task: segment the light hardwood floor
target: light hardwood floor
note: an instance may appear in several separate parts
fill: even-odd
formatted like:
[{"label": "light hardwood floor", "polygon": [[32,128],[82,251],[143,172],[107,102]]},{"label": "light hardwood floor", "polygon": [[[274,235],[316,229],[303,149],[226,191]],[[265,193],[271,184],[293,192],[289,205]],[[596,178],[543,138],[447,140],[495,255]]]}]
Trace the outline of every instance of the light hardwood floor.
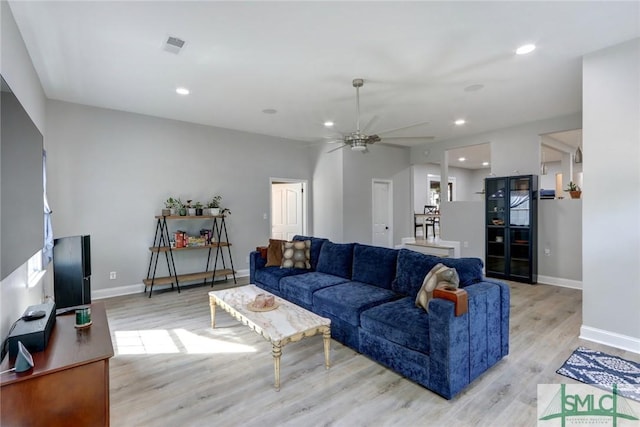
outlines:
[{"label": "light hardwood floor", "polygon": [[281,367],[282,391],[276,392],[273,387],[273,365],[270,344],[221,310],[216,313],[216,330],[211,329],[208,298],[209,286],[183,289],[182,293],[158,292],[150,299],[143,294],[105,299],[116,354],[110,363],[111,421],[113,426],[353,426],[534,426],[537,418],[536,393],[538,383],[571,383],[576,382],[554,373],[579,344],[639,362],[639,355],[577,339],[581,322],[581,291],[545,285],[529,285],[512,282],[511,290],[510,354],[475,381],[454,399],[449,401],[383,367],[337,342],[332,340],[330,371],[324,368],[322,337],[317,336],[284,346]]}]

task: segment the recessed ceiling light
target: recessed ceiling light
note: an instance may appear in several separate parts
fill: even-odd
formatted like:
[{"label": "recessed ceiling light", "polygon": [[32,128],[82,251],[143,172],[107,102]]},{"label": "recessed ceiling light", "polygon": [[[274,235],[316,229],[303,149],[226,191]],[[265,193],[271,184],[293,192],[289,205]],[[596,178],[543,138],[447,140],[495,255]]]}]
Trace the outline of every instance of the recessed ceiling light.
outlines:
[{"label": "recessed ceiling light", "polygon": [[520,55],[524,55],[530,53],[537,48],[536,47],[534,44],[525,44],[527,45],[520,46],[520,47],[516,49],[516,54]]},{"label": "recessed ceiling light", "polygon": [[277,110],[272,108],[267,108],[269,109],[264,109],[261,111],[265,114],[276,114],[277,112]]},{"label": "recessed ceiling light", "polygon": [[189,89],[183,87],[180,87],[176,88],[176,93],[180,94],[181,95],[186,95],[190,94],[190,93]]},{"label": "recessed ceiling light", "polygon": [[462,125],[463,125],[467,122],[463,119],[459,119],[455,120],[454,124],[459,126]]},{"label": "recessed ceiling light", "polygon": [[326,121],[325,123],[324,121],[324,126],[327,127],[332,127],[334,126],[334,122],[332,121]]},{"label": "recessed ceiling light", "polygon": [[482,163],[482,166],[489,166],[490,163],[486,161]]},{"label": "recessed ceiling light", "polygon": [[458,159],[459,162],[463,162],[467,159],[465,157],[461,157],[459,158]]}]

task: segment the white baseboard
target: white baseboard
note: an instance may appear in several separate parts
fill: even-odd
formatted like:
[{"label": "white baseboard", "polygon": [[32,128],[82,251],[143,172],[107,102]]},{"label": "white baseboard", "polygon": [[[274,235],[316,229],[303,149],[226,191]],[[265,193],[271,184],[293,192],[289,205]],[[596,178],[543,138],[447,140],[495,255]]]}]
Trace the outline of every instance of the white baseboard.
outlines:
[{"label": "white baseboard", "polygon": [[[140,283],[135,284],[117,287],[102,289],[92,290],[91,295],[93,300],[97,300],[119,296],[127,295],[144,292],[144,284]],[[250,270],[246,269],[236,271],[236,278],[245,277],[249,276],[249,271]]]},{"label": "white baseboard", "polygon": [[590,341],[629,351],[635,353],[640,354],[640,339],[604,330],[583,325],[580,330],[580,334],[579,338]]},{"label": "white baseboard", "polygon": [[582,290],[582,281],[546,276],[538,275],[538,283],[552,285],[569,288]]}]

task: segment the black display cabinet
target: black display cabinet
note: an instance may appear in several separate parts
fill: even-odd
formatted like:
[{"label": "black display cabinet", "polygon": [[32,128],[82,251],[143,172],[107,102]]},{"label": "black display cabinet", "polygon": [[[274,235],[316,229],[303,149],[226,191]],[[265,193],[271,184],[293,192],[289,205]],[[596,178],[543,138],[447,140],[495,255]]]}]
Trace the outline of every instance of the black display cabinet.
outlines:
[{"label": "black display cabinet", "polygon": [[537,175],[522,175],[518,176],[485,178],[485,196],[486,234],[485,262],[486,276],[491,277],[505,279],[533,284],[537,282],[537,215],[538,181]]}]

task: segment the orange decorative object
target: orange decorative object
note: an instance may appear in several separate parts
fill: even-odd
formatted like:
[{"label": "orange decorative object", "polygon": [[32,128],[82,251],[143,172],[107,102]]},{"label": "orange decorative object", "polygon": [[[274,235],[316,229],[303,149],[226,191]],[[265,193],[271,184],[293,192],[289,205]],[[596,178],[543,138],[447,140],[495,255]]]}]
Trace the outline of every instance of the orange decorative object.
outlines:
[{"label": "orange decorative object", "polygon": [[439,287],[436,287],[433,292],[433,298],[440,298],[448,300],[454,302],[455,306],[455,317],[460,316],[468,312],[468,296],[467,292],[463,289],[457,289],[447,286],[443,286]]},{"label": "orange decorative object", "polygon": [[258,246],[256,249],[256,251],[260,252],[260,254],[261,258],[266,259],[267,259],[267,246]]}]

